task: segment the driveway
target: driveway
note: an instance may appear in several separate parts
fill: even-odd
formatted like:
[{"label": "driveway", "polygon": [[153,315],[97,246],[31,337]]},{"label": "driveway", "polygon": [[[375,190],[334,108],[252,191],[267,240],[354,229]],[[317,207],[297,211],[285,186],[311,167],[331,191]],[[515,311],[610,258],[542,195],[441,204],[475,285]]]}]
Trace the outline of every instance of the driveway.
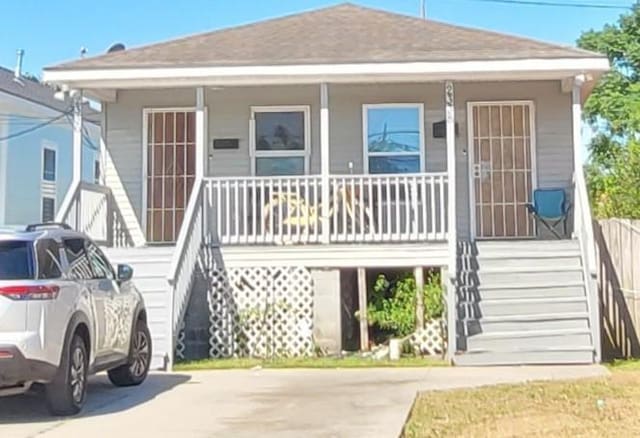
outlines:
[{"label": "driveway", "polygon": [[563,366],[557,367],[443,368],[398,369],[278,370],[243,370],[184,373],[155,373],[139,388],[113,388],[103,374],[91,380],[87,405],[83,414],[76,418],[58,419],[49,417],[39,394],[35,393],[0,400],[0,437],[108,437],[123,438],[132,436],[175,437],[253,437],[257,436],[300,437],[398,437],[417,392],[533,380],[582,378],[607,375],[606,369],[599,366]]}]

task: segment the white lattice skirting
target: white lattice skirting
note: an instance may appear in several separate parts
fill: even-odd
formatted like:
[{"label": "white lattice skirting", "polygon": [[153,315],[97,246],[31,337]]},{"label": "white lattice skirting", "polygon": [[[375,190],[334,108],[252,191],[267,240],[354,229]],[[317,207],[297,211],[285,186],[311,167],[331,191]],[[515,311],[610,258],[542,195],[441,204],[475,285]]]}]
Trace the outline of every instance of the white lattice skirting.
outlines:
[{"label": "white lattice skirting", "polygon": [[442,320],[431,320],[425,324],[424,328],[413,333],[409,340],[410,344],[416,352],[421,354],[436,355],[441,355],[445,351],[446,345],[443,335],[443,324]]},{"label": "white lattice skirting", "polygon": [[312,355],[314,350],[313,339],[313,281],[308,269],[301,267],[250,267],[224,269],[214,268],[211,275],[212,285],[208,298],[210,311],[210,356],[215,358],[236,357],[284,357]]}]

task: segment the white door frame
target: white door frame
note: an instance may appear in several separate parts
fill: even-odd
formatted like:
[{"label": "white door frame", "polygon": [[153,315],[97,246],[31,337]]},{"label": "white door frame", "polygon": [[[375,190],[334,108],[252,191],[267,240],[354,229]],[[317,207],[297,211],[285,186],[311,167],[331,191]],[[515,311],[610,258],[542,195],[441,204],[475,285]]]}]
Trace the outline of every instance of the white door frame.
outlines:
[{"label": "white door frame", "polygon": [[[142,151],[142,191],[142,197],[141,226],[145,241],[149,242],[149,237],[147,234],[147,209],[148,205],[147,200],[148,191],[147,182],[148,172],[147,174],[148,160],[148,115],[157,112],[196,112],[197,108],[194,106],[188,106],[184,107],[145,107],[142,111],[143,116],[142,125],[142,143],[141,147]],[[185,122],[185,130],[186,128],[186,120]],[[196,155],[196,161],[198,158],[196,153]],[[188,202],[187,198],[184,202]],[[206,112],[205,114],[205,121],[206,119]]]},{"label": "white door frame", "polygon": [[537,153],[536,134],[537,128],[535,114],[535,102],[532,100],[498,100],[494,101],[467,101],[467,139],[468,161],[468,183],[470,206],[470,235],[472,241],[486,239],[493,240],[523,239],[526,237],[502,237],[498,238],[494,237],[486,238],[476,236],[476,206],[475,189],[473,169],[474,161],[474,146],[473,139],[474,135],[473,108],[482,106],[493,105],[525,105],[529,107],[530,138],[531,144],[531,192],[537,188],[537,170],[536,159]]}]

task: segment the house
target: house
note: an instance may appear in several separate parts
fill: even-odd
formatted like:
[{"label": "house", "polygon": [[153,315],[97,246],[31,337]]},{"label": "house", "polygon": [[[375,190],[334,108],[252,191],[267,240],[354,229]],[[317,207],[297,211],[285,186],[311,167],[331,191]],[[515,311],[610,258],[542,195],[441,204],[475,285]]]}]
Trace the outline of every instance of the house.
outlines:
[{"label": "house", "polygon": [[[52,221],[68,190],[73,177],[72,150],[72,125],[70,119],[70,102],[64,102],[54,98],[55,89],[21,74],[22,51],[19,51],[18,67],[13,71],[0,67],[0,225],[14,225]],[[99,159],[96,146],[100,137],[99,114],[86,108],[82,177],[86,181],[94,183],[97,175],[93,172],[99,171]]]},{"label": "house", "polygon": [[[610,68],[607,59],[596,53],[487,31],[466,28],[348,4],[327,8],[60,64],[45,70],[45,81],[71,89],[79,89],[102,102],[105,181],[115,212],[107,223],[111,258],[131,262],[148,304],[159,365],[198,349],[214,357],[250,354],[308,354],[316,348],[335,353],[343,348],[345,321],[366,306],[366,269],[412,268],[421,283],[423,268],[440,268],[446,284],[448,357],[457,364],[590,363],[601,359],[593,235],[580,153],[581,106],[599,77]],[[526,211],[535,188],[562,188],[573,208],[567,237],[552,241]],[[365,318],[358,327],[361,346],[368,348]],[[91,206],[76,202],[82,217],[95,217]]]}]

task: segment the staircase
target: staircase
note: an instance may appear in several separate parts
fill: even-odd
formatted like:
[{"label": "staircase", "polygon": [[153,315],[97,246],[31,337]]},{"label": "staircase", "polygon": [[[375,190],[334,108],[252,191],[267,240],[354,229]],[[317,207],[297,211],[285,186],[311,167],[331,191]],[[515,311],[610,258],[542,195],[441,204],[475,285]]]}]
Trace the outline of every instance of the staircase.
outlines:
[{"label": "staircase", "polygon": [[133,267],[133,280],[136,287],[143,295],[147,312],[147,318],[153,344],[153,355],[151,365],[152,370],[164,368],[167,357],[170,353],[169,325],[171,321],[170,308],[170,290],[167,278],[175,246],[159,246],[157,247],[113,248],[102,248],[106,255],[114,266],[119,263],[127,264]]},{"label": "staircase", "polygon": [[470,246],[460,262],[462,267],[460,287],[458,293],[458,350],[462,350],[454,358],[455,364],[472,366],[491,365],[551,364],[569,364],[592,363],[594,359],[594,345],[592,337],[588,299],[586,293],[580,248],[578,240],[546,241],[527,240],[523,241],[501,241],[479,242]]}]

